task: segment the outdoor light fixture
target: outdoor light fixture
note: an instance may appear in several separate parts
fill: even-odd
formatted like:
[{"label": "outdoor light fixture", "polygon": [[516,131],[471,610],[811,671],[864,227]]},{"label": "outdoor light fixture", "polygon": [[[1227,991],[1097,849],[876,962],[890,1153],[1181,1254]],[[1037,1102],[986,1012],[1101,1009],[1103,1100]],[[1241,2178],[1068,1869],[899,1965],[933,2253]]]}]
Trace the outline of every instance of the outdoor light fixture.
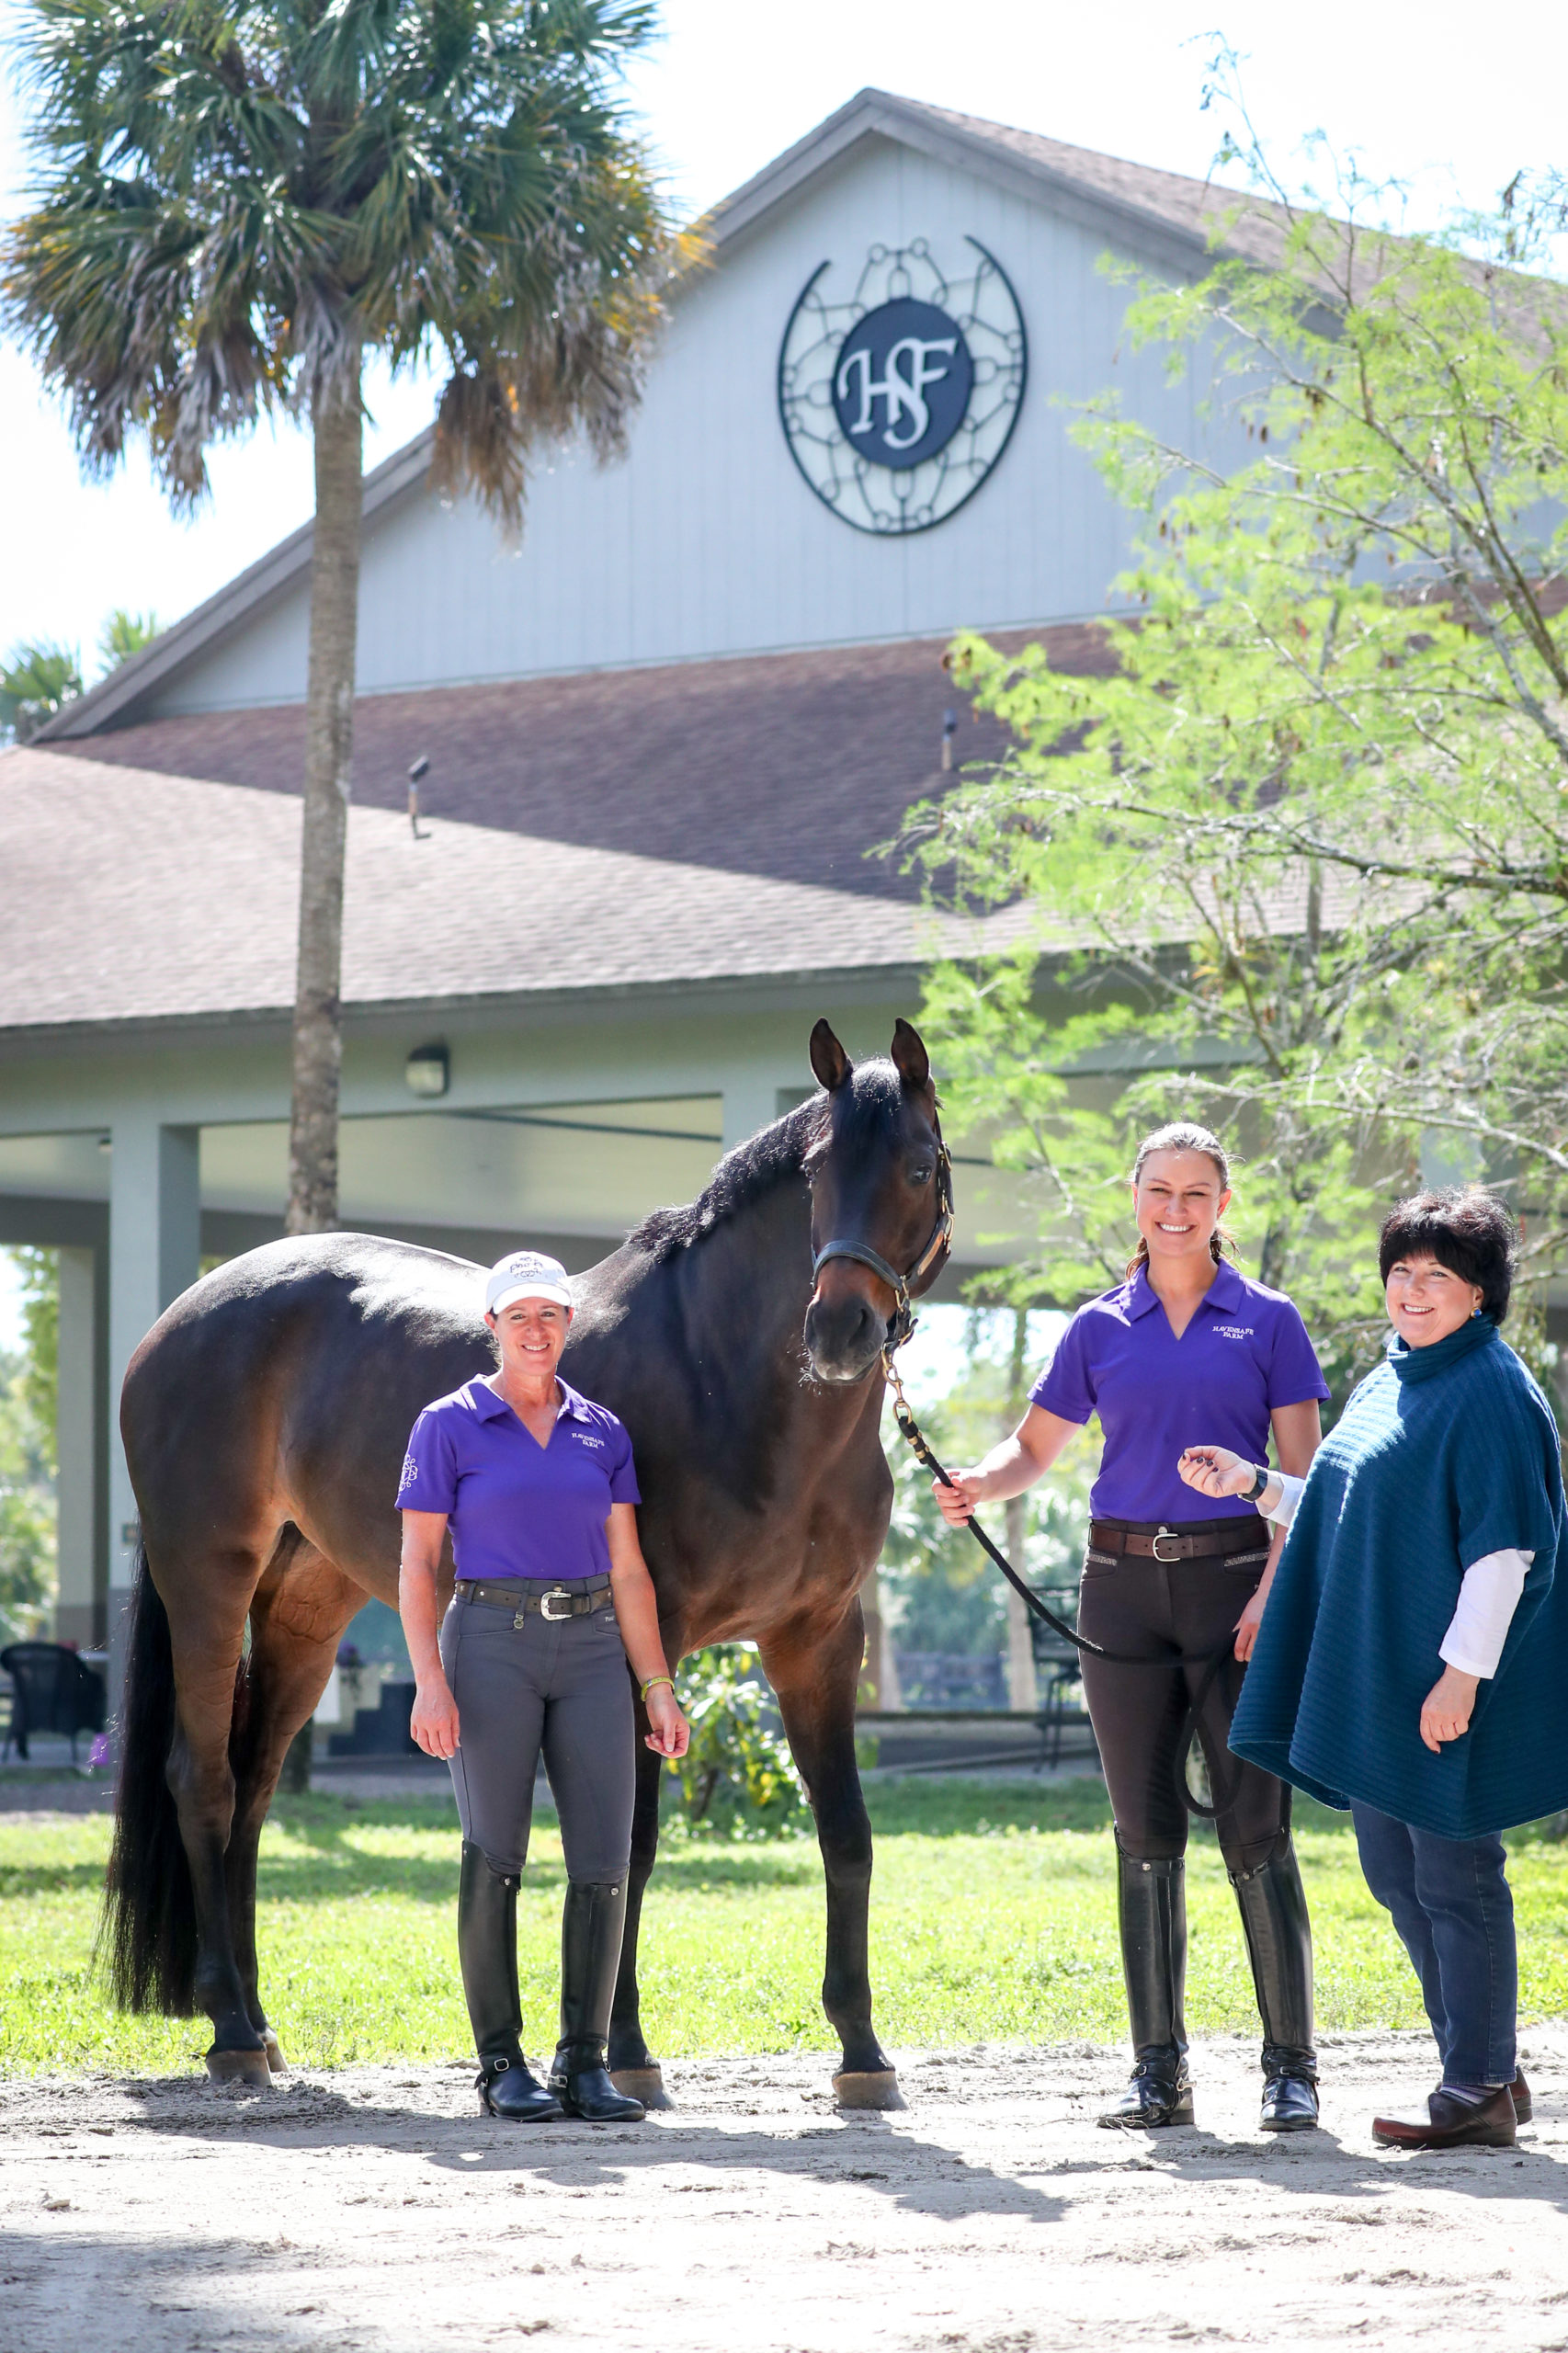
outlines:
[{"label": "outdoor light fixture", "polygon": [[421,1047],[410,1054],[405,1064],[405,1082],[411,1093],[419,1097],[434,1098],[445,1096],[449,1090],[450,1074],[449,1049],[443,1042]]}]

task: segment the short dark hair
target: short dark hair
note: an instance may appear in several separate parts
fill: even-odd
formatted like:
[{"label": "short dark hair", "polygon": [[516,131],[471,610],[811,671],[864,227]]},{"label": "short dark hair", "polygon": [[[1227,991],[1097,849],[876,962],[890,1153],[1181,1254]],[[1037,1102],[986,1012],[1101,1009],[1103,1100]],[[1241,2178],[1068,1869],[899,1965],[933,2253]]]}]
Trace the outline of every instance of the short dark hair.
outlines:
[{"label": "short dark hair", "polygon": [[1500,1326],[1507,1314],[1517,1242],[1516,1221],[1503,1201],[1478,1186],[1423,1191],[1398,1203],[1383,1222],[1380,1235],[1380,1273],[1385,1286],[1392,1266],[1401,1259],[1426,1255],[1483,1291],[1482,1313]]}]

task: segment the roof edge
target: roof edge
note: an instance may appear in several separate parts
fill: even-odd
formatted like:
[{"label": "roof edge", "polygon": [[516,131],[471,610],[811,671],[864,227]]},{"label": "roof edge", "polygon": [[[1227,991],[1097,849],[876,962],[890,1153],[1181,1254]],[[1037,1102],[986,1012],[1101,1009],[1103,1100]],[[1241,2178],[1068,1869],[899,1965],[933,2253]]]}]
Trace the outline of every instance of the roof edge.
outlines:
[{"label": "roof edge", "polygon": [[[101,733],[142,699],[149,691],[197,654],[216,645],[231,630],[250,620],[309,573],[313,549],[313,517],[85,694],[72,700],[29,740],[32,745],[61,743]],[[361,517],[368,522],[421,486],[427,475],[435,429],[432,425],[364,476]]]}]

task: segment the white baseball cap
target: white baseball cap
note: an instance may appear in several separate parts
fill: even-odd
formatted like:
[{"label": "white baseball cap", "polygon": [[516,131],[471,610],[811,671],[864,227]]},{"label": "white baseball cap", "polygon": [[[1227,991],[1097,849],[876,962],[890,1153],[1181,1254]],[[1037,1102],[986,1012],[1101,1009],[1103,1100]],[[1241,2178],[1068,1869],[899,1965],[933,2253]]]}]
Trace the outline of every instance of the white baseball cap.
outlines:
[{"label": "white baseball cap", "polygon": [[523,1251],[506,1256],[493,1267],[487,1279],[485,1299],[486,1313],[497,1313],[519,1299],[531,1298],[550,1301],[571,1309],[573,1302],[567,1274],[560,1261],[541,1252]]}]

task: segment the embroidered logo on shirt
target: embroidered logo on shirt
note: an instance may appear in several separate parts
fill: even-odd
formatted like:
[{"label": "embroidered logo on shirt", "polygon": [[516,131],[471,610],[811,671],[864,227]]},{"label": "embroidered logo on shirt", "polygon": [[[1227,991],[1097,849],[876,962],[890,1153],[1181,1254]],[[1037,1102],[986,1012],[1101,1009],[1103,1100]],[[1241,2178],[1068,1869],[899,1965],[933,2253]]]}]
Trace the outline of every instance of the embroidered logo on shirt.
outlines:
[{"label": "embroidered logo on shirt", "polygon": [[1254,1327],[1244,1327],[1233,1324],[1224,1324],[1212,1327],[1217,1336],[1236,1338],[1248,1337],[1256,1336]]},{"label": "embroidered logo on shirt", "polygon": [[584,1445],[602,1449],[605,1444],[602,1439],[581,1431],[573,1433]]},{"label": "embroidered logo on shirt", "polygon": [[417,1466],[411,1452],[405,1454],[400,1483],[400,1486],[406,1486],[416,1482],[418,1475]]}]

